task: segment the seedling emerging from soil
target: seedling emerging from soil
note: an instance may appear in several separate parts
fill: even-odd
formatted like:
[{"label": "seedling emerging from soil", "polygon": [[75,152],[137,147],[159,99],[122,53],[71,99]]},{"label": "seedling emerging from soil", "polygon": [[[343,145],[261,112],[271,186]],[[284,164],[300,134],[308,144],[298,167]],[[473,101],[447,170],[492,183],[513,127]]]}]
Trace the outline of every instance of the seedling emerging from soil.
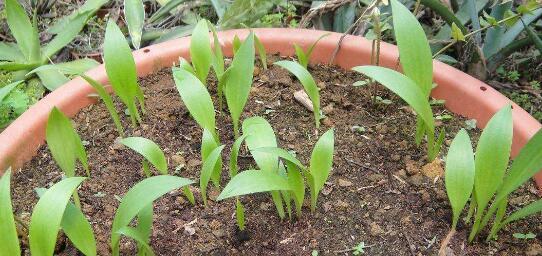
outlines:
[{"label": "seedling emerging from soil", "polygon": [[10,186],[11,170],[7,170],[4,175],[0,179],[0,234],[2,234],[2,245],[0,248],[0,255],[9,255],[20,256],[20,248],[16,226],[12,207],[11,203]]},{"label": "seedling emerging from soil", "polygon": [[395,35],[399,50],[400,60],[404,75],[397,72],[391,69],[375,66],[362,66],[354,67],[353,70],[361,73],[375,80],[398,95],[410,105],[418,114],[417,121],[416,142],[419,146],[423,137],[427,134],[428,148],[428,157],[429,161],[434,160],[438,155],[445,133],[442,129],[436,139],[435,129],[433,115],[428,99],[432,88],[432,62],[431,51],[425,34],[421,26],[414,15],[404,6],[396,0],[391,0]]},{"label": "seedling emerging from soil", "polygon": [[294,43],[294,46],[298,61],[306,70],[310,61],[310,58],[315,47],[319,41],[325,37],[330,35],[330,33],[326,33],[326,34],[321,35],[314,43],[310,45],[306,52],[298,45]]},{"label": "seedling emerging from soil", "polygon": [[[190,179],[166,175],[160,175],[147,178],[133,186],[126,194],[123,198],[118,208],[114,218],[111,234],[111,241],[112,255],[119,256],[119,244],[121,235],[129,237],[137,241],[139,250],[154,255],[149,244],[149,238],[152,227],[152,216],[153,214],[152,205],[155,200],[167,193],[171,191],[193,183]],[[130,224],[137,215],[138,221],[137,227],[131,227]]]},{"label": "seedling emerging from soil", "polygon": [[305,91],[309,97],[312,103],[313,107],[313,111],[315,122],[316,127],[318,128],[320,123],[320,99],[319,90],[312,76],[307,69],[298,63],[293,61],[279,61],[274,63],[274,65],[277,65],[286,69],[290,72],[296,76],[303,86]]},{"label": "seedling emerging from soil", "polygon": [[[143,171],[147,178],[152,176],[150,171],[149,164],[150,163],[158,170],[159,175],[168,175],[168,170],[167,161],[165,156],[163,152],[157,144],[150,140],[142,137],[129,137],[121,140],[121,143],[131,149],[142,155],[144,158],[142,162],[142,167]],[[184,186],[183,189],[184,194],[193,205],[195,204],[194,196],[188,186]]]},{"label": "seedling emerging from soil", "polygon": [[87,178],[81,177],[72,177],[64,179],[45,191],[41,196],[32,213],[29,231],[30,250],[32,255],[53,255],[56,244],[59,229],[61,228],[76,248],[86,255],[91,256],[96,255],[96,243],[92,228],[90,224],[81,210],[70,202],[71,195],[76,193],[77,187]]},{"label": "seedling emerging from soil", "polygon": [[106,91],[104,86],[102,84],[95,80],[85,75],[81,74],[79,75],[84,79],[95,89],[97,93],[104,103],[109,112],[118,132],[121,137],[124,137],[124,130],[120,121],[120,119],[118,113],[115,108],[111,95]]},{"label": "seedling emerging from soil", "polygon": [[143,93],[138,83],[135,62],[132,55],[131,50],[124,36],[119,28],[114,21],[110,20],[107,25],[104,44],[104,58],[106,70],[110,82],[115,92],[128,109],[129,114],[132,121],[132,125],[134,126],[141,122],[141,116],[138,109],[137,102],[138,102],[142,113],[145,114],[144,98]]},{"label": "seedling emerging from soil", "polygon": [[[493,218],[493,224],[487,239],[492,239],[502,227],[509,223],[542,211],[542,200],[536,201],[505,217],[509,195],[539,171],[542,167],[542,155],[540,149],[542,145],[542,130],[536,133],[522,149],[511,165],[507,174],[506,171],[509,161],[512,138],[513,125],[511,106],[506,106],[496,113],[487,124],[479,139],[475,154],[473,154],[469,138],[465,131],[460,131],[452,143],[447,159],[446,168],[446,188],[454,213],[451,235],[455,230],[455,226],[460,213],[464,207],[472,190],[474,194],[471,198],[471,208],[476,210],[474,222],[469,238],[470,242]],[[445,248],[445,241],[441,248]]]}]

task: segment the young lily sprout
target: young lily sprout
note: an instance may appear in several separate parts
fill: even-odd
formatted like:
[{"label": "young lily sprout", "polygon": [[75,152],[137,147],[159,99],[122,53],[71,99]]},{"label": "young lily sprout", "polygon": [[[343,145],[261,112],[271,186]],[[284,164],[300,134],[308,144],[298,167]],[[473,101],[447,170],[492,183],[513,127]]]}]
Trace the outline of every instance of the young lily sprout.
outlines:
[{"label": "young lily sprout", "polygon": [[428,150],[428,160],[432,161],[437,157],[446,133],[443,128],[435,141],[436,135],[433,114],[428,100],[432,87],[432,81],[433,71],[431,51],[427,39],[423,30],[417,19],[406,7],[396,0],[391,0],[391,4],[393,16],[394,30],[399,50],[400,60],[404,75],[397,72],[391,69],[375,66],[362,66],[354,67],[353,70],[361,73],[375,80],[392,91],[404,100],[415,110],[418,115],[417,119],[416,142],[419,146],[423,137],[427,134]]},{"label": "young lily sprout", "polygon": [[11,176],[11,171],[9,168],[2,176],[0,179],[0,234],[2,234],[2,245],[0,248],[0,255],[11,255],[18,256],[21,254],[18,236],[15,221],[14,215],[11,202],[10,182]]},{"label": "young lily sprout", "polygon": [[[112,250],[112,255],[117,256],[120,254],[119,249],[119,243],[122,235],[129,237],[137,241],[139,250],[149,254],[154,255],[150,246],[149,247],[150,234],[152,227],[152,218],[153,212],[152,205],[154,201],[169,192],[176,189],[192,184],[191,180],[179,177],[166,175],[160,175],[144,179],[131,188],[122,199],[120,204],[117,210],[113,221],[111,233],[111,241],[110,245]],[[136,228],[129,225],[135,217],[138,219]]]},{"label": "young lily sprout", "polygon": [[320,100],[319,89],[316,84],[312,76],[307,69],[302,66],[298,63],[293,61],[279,61],[274,63],[274,65],[277,65],[286,69],[290,72],[296,76],[303,86],[305,91],[309,97],[312,103],[313,107],[313,111],[315,122],[316,127],[319,128],[320,122],[321,113],[320,108]]},{"label": "young lily sprout", "polygon": [[202,18],[197,24],[193,31],[191,39],[190,48],[190,52],[191,60],[195,74],[201,82],[202,84],[206,84],[208,74],[213,62],[214,55],[212,51],[210,42],[209,38],[209,34],[208,21]]},{"label": "young lily sprout", "polygon": [[87,178],[81,177],[69,177],[57,183],[43,193],[33,210],[29,230],[29,236],[30,250],[32,255],[53,255],[55,248],[59,229],[62,229],[73,245],[85,255],[92,256],[96,255],[96,244],[94,235],[90,224],[80,209],[70,202],[71,195],[76,193],[77,187]]},{"label": "young lily sprout", "polygon": [[325,37],[330,35],[330,33],[326,33],[322,35],[313,43],[309,47],[306,52],[298,45],[294,43],[294,46],[295,50],[298,60],[298,61],[306,70],[308,67],[309,62],[313,51],[318,42]]},{"label": "young lily sprout", "polygon": [[137,123],[141,123],[141,116],[138,109],[137,103],[139,103],[139,108],[144,115],[145,111],[144,98],[143,93],[138,83],[135,63],[129,45],[121,31],[114,21],[110,20],[107,25],[106,29],[104,45],[104,58],[106,71],[112,87],[115,92],[126,106],[134,127]]}]

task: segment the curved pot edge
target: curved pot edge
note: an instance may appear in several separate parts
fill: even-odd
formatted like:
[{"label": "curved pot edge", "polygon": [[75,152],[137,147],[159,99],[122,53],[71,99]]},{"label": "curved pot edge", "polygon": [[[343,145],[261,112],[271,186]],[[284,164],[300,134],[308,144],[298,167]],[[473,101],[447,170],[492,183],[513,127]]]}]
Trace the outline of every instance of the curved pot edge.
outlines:
[{"label": "curved pot edge", "polygon": [[[512,151],[514,157],[527,141],[540,129],[542,125],[515,103],[486,84],[448,65],[434,60],[434,81],[439,85],[432,92],[433,97],[446,100],[445,106],[454,113],[477,120],[477,126],[482,128],[496,111],[507,104],[512,104],[514,120],[514,135]],[[17,168],[33,157],[45,138],[45,125],[50,111],[55,105],[71,118],[81,109],[97,101],[91,94],[95,91],[82,78],[75,78],[45,97],[26,111],[0,134],[0,174],[8,167]],[[186,37],[150,46],[133,52],[138,74],[141,78],[162,68],[169,67],[181,57],[189,59],[189,50],[190,38]],[[312,43],[321,35],[329,32],[313,30],[269,28],[271,29],[253,29],[265,46],[268,54],[278,53],[285,56],[294,56],[293,42],[305,47]],[[355,36],[346,36],[344,39],[333,63],[347,69],[359,65],[368,65],[371,54],[371,41]],[[342,34],[332,33],[320,41],[314,50],[311,62],[328,64]],[[382,43],[380,57],[382,66],[398,69],[398,51],[395,45]],[[250,32],[246,29],[219,32],[219,37],[226,56],[232,56],[231,47],[234,35],[245,37]],[[105,84],[108,82],[104,66],[101,65],[87,72],[87,75]],[[535,176],[538,187],[542,188],[542,171]]]}]

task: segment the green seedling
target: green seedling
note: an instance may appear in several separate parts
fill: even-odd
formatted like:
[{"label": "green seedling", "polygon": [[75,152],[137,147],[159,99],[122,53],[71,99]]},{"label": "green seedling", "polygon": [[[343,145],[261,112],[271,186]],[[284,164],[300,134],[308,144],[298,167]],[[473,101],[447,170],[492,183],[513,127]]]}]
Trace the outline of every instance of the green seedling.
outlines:
[{"label": "green seedling", "polygon": [[[39,39],[38,30],[35,18],[31,21],[18,1],[14,0],[6,0],[5,5],[6,17],[9,28],[18,44],[2,42],[0,44],[0,70],[4,71],[13,72],[17,80],[24,79],[26,74],[31,70],[49,63],[51,58],[58,52],[72,41],[76,37],[96,11],[107,2],[106,0],[90,1],[82,6],[71,15],[64,18],[48,29],[49,34],[55,35],[49,43],[41,47]],[[36,73],[45,87],[50,90],[54,90],[70,80],[60,72],[53,70],[43,70]],[[85,59],[62,64],[83,68],[87,70],[100,64],[91,59]],[[81,65],[82,61],[89,65]],[[57,29],[60,25],[63,29]]]},{"label": "green seedling", "polygon": [[404,100],[417,112],[416,143],[419,145],[424,136],[427,135],[428,149],[428,160],[432,161],[438,156],[445,134],[444,130],[441,130],[436,141],[436,137],[433,114],[428,99],[432,89],[432,80],[433,70],[431,52],[428,42],[422,27],[418,22],[416,18],[406,7],[396,0],[391,0],[391,4],[393,15],[394,30],[399,50],[400,60],[404,75],[397,72],[391,69],[375,66],[362,66],[354,67],[353,70],[361,73],[375,80],[399,96]]},{"label": "green seedling", "polygon": [[144,115],[145,111],[144,98],[143,93],[138,83],[135,62],[132,55],[131,50],[124,36],[119,28],[114,21],[110,20],[107,25],[106,29],[104,45],[104,58],[106,71],[111,85],[115,92],[126,106],[132,122],[132,125],[135,126],[142,122],[137,103],[139,103],[139,108]]},{"label": "green seedling", "polygon": [[45,191],[41,196],[33,211],[29,228],[29,236],[30,250],[32,255],[53,255],[55,248],[59,229],[62,229],[66,235],[78,250],[87,256],[96,255],[96,244],[94,235],[90,224],[80,209],[70,202],[71,195],[76,193],[77,187],[87,178],[81,177],[73,177],[64,179]]},{"label": "green seedling", "polygon": [[306,70],[308,67],[308,65],[310,61],[310,58],[315,47],[319,41],[325,37],[330,35],[330,33],[326,33],[322,35],[313,43],[309,47],[306,52],[298,45],[294,43],[295,52],[297,56],[298,60],[298,61]]},{"label": "green seedling", "polygon": [[258,56],[259,56],[263,69],[266,70],[268,69],[267,62],[267,55],[265,47],[258,37],[255,34],[254,37],[255,46],[258,52]]},{"label": "green seedling", "polygon": [[215,145],[210,133],[204,131],[203,137],[208,137],[208,141],[212,141],[213,145],[208,146],[204,149],[205,141],[202,145],[202,155],[203,163],[200,178],[200,187],[203,200],[204,204],[207,205],[207,187],[210,180],[212,180],[215,186],[219,187],[219,181],[222,168],[221,154],[224,147],[224,145],[218,146],[216,143]]},{"label": "green seedling", "polygon": [[307,69],[298,63],[291,61],[279,61],[274,63],[274,65],[277,65],[286,69],[297,77],[311,101],[313,106],[313,111],[316,127],[319,128],[320,122],[321,113],[320,108],[320,100],[319,89],[316,84],[312,76]]},{"label": "green seedling", "polygon": [[119,133],[120,137],[124,137],[124,129],[120,121],[120,119],[117,111],[114,105],[113,100],[111,96],[106,90],[104,86],[104,85],[93,79],[88,76],[81,74],[80,76],[90,84],[96,91],[99,97],[101,98],[105,105],[116,127],[118,133]]},{"label": "green seedling", "polygon": [[[66,177],[75,177],[76,161],[78,159],[86,172],[87,176],[90,176],[90,172],[88,164],[88,161],[85,149],[80,137],[74,129],[70,120],[54,106],[49,116],[46,129],[46,141],[53,157],[58,165],[64,173]],[[80,208],[79,196],[75,192],[74,199],[76,206]]]},{"label": "green seedling", "polygon": [[19,242],[11,201],[10,188],[11,170],[8,169],[0,179],[0,234],[2,234],[2,247],[0,247],[0,255],[12,255],[17,256],[21,255]]},{"label": "green seedling", "polygon": [[[148,139],[141,137],[129,137],[121,140],[120,143],[135,151],[144,157],[142,164],[142,169],[147,178],[152,176],[150,171],[149,164],[150,163],[154,166],[160,175],[168,175],[168,164],[165,155],[158,145],[152,141]],[[190,202],[194,205],[195,203],[195,199],[193,194],[188,186],[183,187],[183,192]]]},{"label": "green seedling", "polygon": [[[152,249],[149,245],[150,232],[152,227],[152,216],[153,212],[151,207],[154,201],[165,194],[173,190],[192,184],[191,180],[179,177],[166,175],[160,175],[147,178],[138,183],[131,188],[122,199],[114,217],[111,234],[111,243],[112,255],[119,256],[119,244],[121,235],[127,236],[137,241],[140,252],[143,251],[146,253],[153,255]],[[131,227],[130,224],[137,215],[138,223],[136,227]]]},{"label": "green seedling", "polygon": [[493,224],[490,230],[487,240],[495,238],[498,231],[509,223],[542,211],[542,200],[536,201],[506,216],[506,211],[509,195],[524,183],[534,176],[542,167],[542,154],[539,149],[542,145],[542,131],[537,132],[522,149],[510,166],[507,174],[506,170],[508,166],[512,141],[513,122],[511,106],[508,105],[497,112],[489,121],[483,131],[478,142],[475,154],[472,153],[472,146],[464,129],[457,135],[453,142],[448,155],[446,167],[446,187],[451,203],[454,215],[453,219],[452,230],[454,229],[458,218],[466,203],[465,198],[469,198],[471,190],[473,193],[470,209],[475,210],[474,221],[469,238],[470,242],[488,225],[490,220],[493,219]]},{"label": "green seedling", "polygon": [[145,10],[144,5],[142,0],[124,0],[124,15],[129,34],[130,35],[132,44],[135,49],[139,49],[140,47],[142,35],[142,30],[144,25],[145,17]]},{"label": "green seedling", "polygon": [[194,71],[199,80],[205,85],[206,83],[208,74],[213,62],[214,54],[212,50],[209,38],[208,20],[201,19],[197,24],[193,31],[191,39],[190,50],[191,61],[193,66]]}]

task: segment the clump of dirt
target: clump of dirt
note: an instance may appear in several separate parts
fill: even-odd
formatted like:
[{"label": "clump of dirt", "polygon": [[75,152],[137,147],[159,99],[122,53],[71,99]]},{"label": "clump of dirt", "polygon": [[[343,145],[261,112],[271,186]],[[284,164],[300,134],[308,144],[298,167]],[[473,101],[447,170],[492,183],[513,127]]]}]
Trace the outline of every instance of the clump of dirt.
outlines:
[{"label": "clump of dirt", "polygon": [[[441,241],[448,232],[451,221],[451,212],[443,182],[442,160],[427,164],[425,148],[413,144],[416,119],[411,110],[399,99],[380,87],[377,95],[392,102],[371,103],[372,88],[351,86],[354,82],[362,78],[359,74],[328,65],[311,66],[311,71],[321,90],[321,99],[325,117],[319,130],[315,129],[312,113],[293,99],[293,92],[303,89],[300,83],[285,70],[271,65],[268,70],[256,69],[253,87],[243,117],[264,116],[274,128],[280,147],[295,151],[302,162],[308,163],[313,145],[321,134],[331,127],[335,129],[335,153],[332,173],[319,198],[317,212],[311,213],[308,207],[304,207],[302,217],[294,220],[280,220],[268,193],[242,197],[246,210],[247,231],[242,233],[237,230],[234,217],[235,207],[233,200],[214,202],[219,190],[213,187],[209,193],[211,199],[207,207],[202,206],[198,188],[191,187],[199,201],[193,207],[183,196],[181,191],[173,191],[155,202],[151,245],[158,255],[307,255],[316,250],[322,255],[346,255],[352,252],[351,248],[362,242],[366,244],[365,252],[371,255],[435,255]],[[79,189],[83,211],[90,221],[96,234],[100,255],[110,255],[108,244],[113,217],[123,195],[135,184],[144,178],[141,169],[141,156],[128,149],[114,144],[117,133],[104,105],[100,103],[83,110],[73,119],[79,133],[85,142],[93,176]],[[147,111],[142,125],[135,128],[129,127],[129,120],[123,117],[127,135],[145,137],[159,143],[168,158],[170,173],[197,180],[201,167],[200,150],[201,130],[189,115],[178,94],[169,68],[141,80],[147,103]],[[512,238],[513,233],[541,233],[540,215],[512,224],[499,234],[499,241],[488,243],[478,241],[471,245],[467,244],[468,227],[462,223],[450,245],[454,253],[460,255],[502,254],[511,255],[541,253],[541,239],[523,240]],[[38,199],[32,189],[38,187],[48,187],[61,179],[62,174],[44,144],[37,156],[15,175],[13,182],[13,200],[16,214],[27,220]],[[225,163],[233,140],[232,124],[226,109],[216,115],[221,141],[227,145],[223,157]],[[451,120],[441,121],[437,125],[445,125],[448,133],[445,144],[449,144],[456,132],[465,125],[465,119],[448,112],[441,106],[434,109],[437,115],[453,115]],[[535,186],[529,183],[511,197],[511,208],[517,208],[537,198]],[[135,255],[134,242],[123,238],[121,248],[123,255]],[[241,169],[255,165],[248,153],[243,149],[239,161]],[[58,251],[59,255],[75,255],[74,247],[64,240]],[[211,94],[215,95],[216,81],[209,79]],[[475,142],[480,131],[473,129],[469,132]],[[224,167],[222,185],[228,181]],[[119,103],[116,107],[121,114],[124,110]]]}]

